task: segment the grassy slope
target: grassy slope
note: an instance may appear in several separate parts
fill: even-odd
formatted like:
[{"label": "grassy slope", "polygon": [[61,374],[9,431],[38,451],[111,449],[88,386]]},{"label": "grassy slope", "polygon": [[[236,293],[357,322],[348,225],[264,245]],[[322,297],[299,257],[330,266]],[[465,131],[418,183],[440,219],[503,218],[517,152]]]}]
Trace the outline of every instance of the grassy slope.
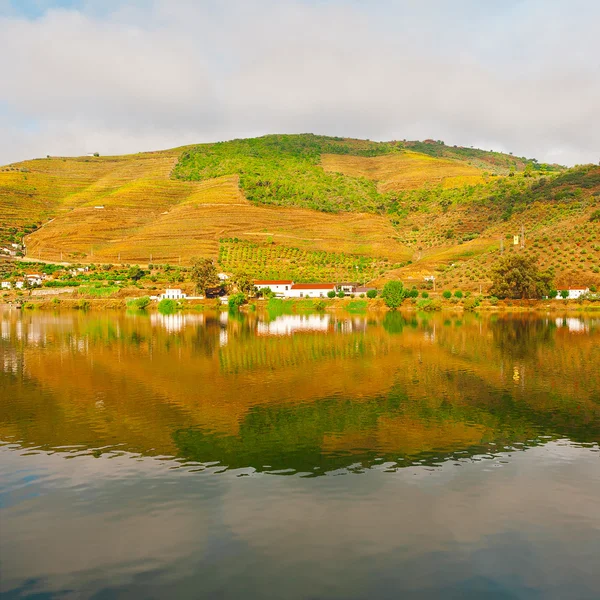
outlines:
[{"label": "grassy slope", "polygon": [[[195,255],[219,257],[229,271],[247,267],[260,276],[292,276],[306,280],[335,277],[380,280],[393,276],[421,282],[424,275],[437,274],[440,285],[476,289],[487,282],[489,267],[497,256],[501,237],[507,248],[523,222],[526,228],[527,251],[538,254],[542,263],[556,265],[559,285],[599,284],[600,242],[597,223],[589,220],[599,201],[600,169],[592,167],[563,171],[504,154],[418,142],[379,143],[308,135],[267,137],[118,157],[40,159],[0,168],[0,242],[9,241],[45,222],[43,227],[27,237],[28,256],[51,260],[77,260],[103,262],[187,262]],[[525,178],[520,171],[533,168],[534,177]],[[518,175],[506,177],[512,166]]]}]

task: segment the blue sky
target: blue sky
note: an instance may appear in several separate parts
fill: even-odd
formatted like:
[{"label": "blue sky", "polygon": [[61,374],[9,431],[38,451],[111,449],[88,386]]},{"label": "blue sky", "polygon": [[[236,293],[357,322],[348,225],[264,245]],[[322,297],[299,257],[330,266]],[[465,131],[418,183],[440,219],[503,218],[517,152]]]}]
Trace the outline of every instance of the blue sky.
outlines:
[{"label": "blue sky", "polygon": [[0,106],[0,164],[48,154],[78,155],[95,150],[105,154],[157,149],[191,143],[278,132],[310,132],[380,139],[443,139],[448,143],[508,151],[546,161],[570,164],[600,161],[600,125],[596,115],[600,101],[600,38],[595,31],[600,20],[600,3],[583,0],[515,0],[495,3],[476,0],[385,0],[365,2],[337,0],[0,0],[0,51],[5,59]]}]

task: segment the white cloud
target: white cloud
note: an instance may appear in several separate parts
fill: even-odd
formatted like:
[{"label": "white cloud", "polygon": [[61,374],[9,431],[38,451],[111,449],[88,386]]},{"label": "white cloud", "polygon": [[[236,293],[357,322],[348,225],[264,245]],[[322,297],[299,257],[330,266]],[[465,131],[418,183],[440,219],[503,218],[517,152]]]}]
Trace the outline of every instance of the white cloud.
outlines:
[{"label": "white cloud", "polygon": [[600,150],[600,126],[596,114],[600,101],[600,42],[594,27],[600,16],[600,6],[581,0],[569,3],[529,0],[485,8],[474,0],[455,2],[319,2],[275,0],[204,2],[156,0],[151,4],[134,0],[106,3],[86,2],[80,10],[49,10],[36,20],[12,15],[0,19],[0,52],[6,57],[0,111],[0,163],[48,154],[81,154],[92,148],[104,154],[145,150],[263,133],[308,131],[382,139],[434,137],[452,143],[498,149],[564,163],[598,161]]}]

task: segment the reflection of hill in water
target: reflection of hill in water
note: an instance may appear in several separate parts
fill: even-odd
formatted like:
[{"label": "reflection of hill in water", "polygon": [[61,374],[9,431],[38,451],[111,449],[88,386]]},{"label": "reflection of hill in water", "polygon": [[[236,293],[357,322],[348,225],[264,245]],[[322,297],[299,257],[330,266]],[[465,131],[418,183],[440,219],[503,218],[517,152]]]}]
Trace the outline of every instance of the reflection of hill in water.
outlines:
[{"label": "reflection of hill in water", "polygon": [[530,444],[541,436],[568,437],[577,442],[597,442],[600,438],[600,330],[591,320],[584,335],[580,328],[557,326],[556,319],[509,318],[485,319],[468,316],[461,320],[437,316],[426,319],[389,313],[382,318],[319,316],[313,321],[303,318],[266,322],[254,315],[233,318],[207,313],[168,320],[142,315],[27,314],[2,316],[0,355],[2,395],[5,400],[0,421],[0,438],[49,449],[79,444],[89,448],[118,448],[150,455],[172,455],[191,460],[258,469],[329,470],[360,463],[367,465],[377,458],[408,463],[417,460],[442,461],[460,452],[480,453],[519,443]]}]

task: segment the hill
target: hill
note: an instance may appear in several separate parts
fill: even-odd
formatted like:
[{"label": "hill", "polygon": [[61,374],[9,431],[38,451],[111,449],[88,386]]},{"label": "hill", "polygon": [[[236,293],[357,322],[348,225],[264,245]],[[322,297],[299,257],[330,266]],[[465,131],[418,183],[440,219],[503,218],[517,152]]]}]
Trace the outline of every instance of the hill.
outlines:
[{"label": "hill", "polygon": [[447,146],[440,142],[377,142],[303,134],[271,136],[114,157],[56,157],[27,161],[0,168],[0,246],[26,238],[27,257],[51,261],[118,263],[188,263],[192,256],[217,257],[225,270],[247,269],[252,275],[310,280],[335,278],[377,281],[393,276],[420,283],[425,275],[436,275],[440,285],[475,289],[487,284],[489,268],[501,250],[514,251],[512,240],[525,226],[525,252],[538,255],[541,264],[556,266],[559,285],[599,284],[600,253],[599,221],[592,220],[600,200],[600,168],[591,165],[570,169],[495,152]]}]

